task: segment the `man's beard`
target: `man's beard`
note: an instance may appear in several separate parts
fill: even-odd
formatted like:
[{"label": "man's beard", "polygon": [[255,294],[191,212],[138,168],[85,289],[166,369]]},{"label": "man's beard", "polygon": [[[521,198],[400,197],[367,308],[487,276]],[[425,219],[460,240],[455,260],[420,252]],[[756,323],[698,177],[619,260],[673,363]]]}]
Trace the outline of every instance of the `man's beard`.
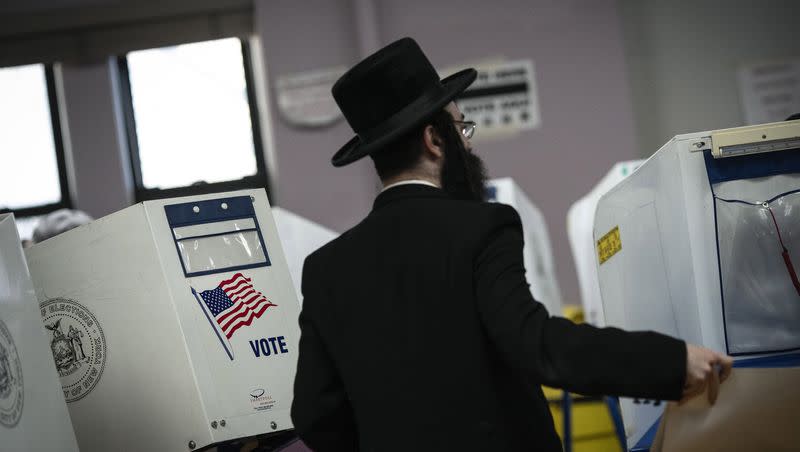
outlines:
[{"label": "man's beard", "polygon": [[460,137],[452,124],[439,133],[443,136],[445,153],[441,176],[443,190],[452,197],[457,199],[477,201],[485,201],[487,197],[486,192],[487,171],[483,160],[474,153],[466,150]]}]

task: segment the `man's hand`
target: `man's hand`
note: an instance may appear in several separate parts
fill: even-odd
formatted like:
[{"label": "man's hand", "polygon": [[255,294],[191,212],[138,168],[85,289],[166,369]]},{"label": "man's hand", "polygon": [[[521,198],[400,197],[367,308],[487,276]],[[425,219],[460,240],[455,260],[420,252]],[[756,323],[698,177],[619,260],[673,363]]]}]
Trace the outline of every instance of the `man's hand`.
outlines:
[{"label": "man's hand", "polygon": [[707,385],[709,386],[708,397],[709,402],[713,405],[717,398],[719,384],[726,379],[727,379],[731,372],[733,361],[731,357],[715,352],[709,349],[686,343],[687,357],[686,376],[681,404],[705,391]]}]

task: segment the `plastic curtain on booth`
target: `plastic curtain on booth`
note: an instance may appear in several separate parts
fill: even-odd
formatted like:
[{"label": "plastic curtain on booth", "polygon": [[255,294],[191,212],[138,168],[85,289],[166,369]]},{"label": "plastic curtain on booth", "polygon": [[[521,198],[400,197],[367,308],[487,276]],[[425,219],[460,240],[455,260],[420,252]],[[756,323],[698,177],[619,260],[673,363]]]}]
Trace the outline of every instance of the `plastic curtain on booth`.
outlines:
[{"label": "plastic curtain on booth", "polygon": [[764,353],[800,348],[800,283],[796,272],[800,269],[800,194],[797,189],[777,194],[767,201],[728,198],[719,193],[715,195],[716,201],[717,230],[724,311],[725,331],[729,352],[735,354]]}]

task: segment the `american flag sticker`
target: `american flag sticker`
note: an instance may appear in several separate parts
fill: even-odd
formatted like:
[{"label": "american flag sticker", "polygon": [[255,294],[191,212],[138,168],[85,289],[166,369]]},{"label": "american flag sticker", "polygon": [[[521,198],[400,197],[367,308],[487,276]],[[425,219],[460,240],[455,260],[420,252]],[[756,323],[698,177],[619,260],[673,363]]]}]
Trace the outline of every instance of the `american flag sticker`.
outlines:
[{"label": "american flag sticker", "polygon": [[254,320],[259,318],[271,307],[277,306],[266,298],[262,293],[253,287],[251,278],[248,278],[241,273],[236,273],[233,277],[220,282],[216,288],[197,293],[193,287],[192,292],[203,310],[207,318],[231,360],[233,360],[232,348],[228,342],[239,329],[251,325]]}]

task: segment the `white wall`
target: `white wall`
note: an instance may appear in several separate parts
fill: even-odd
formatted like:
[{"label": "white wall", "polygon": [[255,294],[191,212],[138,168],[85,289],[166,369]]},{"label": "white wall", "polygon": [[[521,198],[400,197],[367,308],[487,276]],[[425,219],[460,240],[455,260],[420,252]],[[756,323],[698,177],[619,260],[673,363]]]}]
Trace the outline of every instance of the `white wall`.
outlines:
[{"label": "white wall", "polygon": [[370,159],[365,159],[344,168],[334,168],[329,161],[333,154],[354,135],[344,119],[329,127],[315,129],[292,126],[283,118],[276,106],[275,81],[278,77],[323,68],[353,65],[359,58],[359,38],[355,23],[356,13],[350,0],[306,0],[301,3],[291,0],[270,0],[255,2],[254,19],[255,32],[261,41],[271,97],[270,112],[278,171],[277,201],[282,207],[339,232],[352,227],[370,211],[377,186]]},{"label": "white wall", "polygon": [[674,135],[697,131],[740,126],[745,124],[737,80],[737,69],[740,65],[767,60],[800,57],[800,2],[796,0],[754,0],[742,1],[720,0],[619,0],[620,11],[636,120],[639,155],[649,156]]}]

